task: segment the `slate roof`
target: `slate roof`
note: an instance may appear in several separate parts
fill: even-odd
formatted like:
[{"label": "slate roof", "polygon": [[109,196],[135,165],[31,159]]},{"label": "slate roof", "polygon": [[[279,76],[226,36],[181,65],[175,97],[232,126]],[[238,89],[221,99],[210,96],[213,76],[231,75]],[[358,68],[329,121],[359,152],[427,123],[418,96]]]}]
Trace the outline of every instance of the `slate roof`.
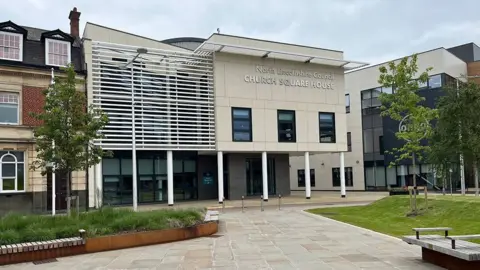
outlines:
[{"label": "slate roof", "polygon": [[[20,26],[22,27],[28,31],[27,38],[28,40],[39,41],[41,40],[42,34],[46,32],[50,32],[52,30],[48,30],[37,28],[26,26]],[[81,39],[77,37],[73,43],[74,48],[75,47],[80,47],[81,43]]]}]

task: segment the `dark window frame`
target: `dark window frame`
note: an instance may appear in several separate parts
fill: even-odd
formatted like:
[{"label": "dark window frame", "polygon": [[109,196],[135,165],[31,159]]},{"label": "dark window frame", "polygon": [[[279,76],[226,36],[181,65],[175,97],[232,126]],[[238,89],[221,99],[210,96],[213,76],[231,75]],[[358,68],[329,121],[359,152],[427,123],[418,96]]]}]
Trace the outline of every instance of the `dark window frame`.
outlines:
[{"label": "dark window frame", "polygon": [[346,109],[346,113],[350,113],[350,108],[351,104],[350,95],[348,92],[346,95],[345,93],[345,98],[349,97],[348,98],[348,105],[347,102],[347,98],[346,101],[346,105],[345,103]]},{"label": "dark window frame", "polygon": [[[345,186],[348,187],[353,187],[353,167],[344,167],[345,179]],[[339,187],[341,186],[340,173],[340,169],[339,167],[335,167],[333,168],[332,169],[332,186],[335,187]],[[337,173],[337,169],[338,171],[338,179],[336,179]],[[347,174],[350,174],[350,177],[347,177]]]},{"label": "dark window frame", "polygon": [[352,145],[351,132],[347,132],[347,150],[348,152],[352,152]]},{"label": "dark window frame", "polygon": [[[294,110],[277,110],[277,128],[278,142],[296,143],[296,114]],[[292,140],[287,140],[281,139],[281,134],[285,134],[288,132],[284,130],[280,130],[280,124],[283,123],[289,123],[293,122],[292,124],[293,124]],[[280,120],[280,114],[282,114],[283,113],[289,113],[293,114],[293,120],[291,121],[286,121]]]},{"label": "dark window frame", "polygon": [[[232,107],[231,110],[231,115],[232,141],[235,142],[251,142],[253,141],[252,122],[252,110],[251,108],[241,107]],[[248,131],[235,129],[235,122],[236,120],[241,121],[246,121],[248,120],[249,124],[249,126]],[[234,112],[235,110],[239,110],[248,111],[248,118],[249,119],[242,118],[235,118]],[[243,140],[235,139],[235,132],[238,132],[249,133],[249,140]]]},{"label": "dark window frame", "polygon": [[[318,115],[319,133],[319,142],[322,143],[336,143],[336,128],[335,113],[329,112],[319,112]],[[333,116],[332,117],[332,141],[326,142],[322,142],[322,132],[321,123],[320,119],[322,114],[329,115]]]},{"label": "dark window frame", "polygon": [[[298,169],[297,172],[297,181],[298,187],[304,187],[306,186],[305,181],[305,169]],[[310,169],[310,179],[311,187],[315,187],[315,169]]]}]

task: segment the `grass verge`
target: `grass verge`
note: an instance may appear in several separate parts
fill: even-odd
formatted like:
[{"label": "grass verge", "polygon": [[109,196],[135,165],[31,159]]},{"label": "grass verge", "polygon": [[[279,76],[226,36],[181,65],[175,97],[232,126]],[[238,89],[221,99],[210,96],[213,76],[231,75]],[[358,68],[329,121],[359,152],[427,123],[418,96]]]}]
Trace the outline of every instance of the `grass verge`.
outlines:
[{"label": "grass verge", "polygon": [[390,196],[365,206],[342,207],[311,209],[308,212],[351,224],[396,237],[407,235],[413,235],[412,227],[453,227],[451,235],[474,234],[480,234],[480,199],[474,197],[444,196],[439,195],[431,197],[428,201],[428,209],[425,209],[425,202],[424,198],[418,198],[419,216],[406,217],[410,210],[409,196]]},{"label": "grass verge", "polygon": [[204,210],[194,209],[186,209],[176,210],[170,209],[140,212],[134,212],[129,209],[102,208],[101,210],[82,213],[78,215],[73,214],[69,217],[63,215],[49,216],[10,214],[0,218],[0,245],[38,241],[44,241],[62,238],[75,237],[79,235],[78,229],[85,229],[88,237],[143,231],[186,227],[193,226],[202,222],[204,217]]}]

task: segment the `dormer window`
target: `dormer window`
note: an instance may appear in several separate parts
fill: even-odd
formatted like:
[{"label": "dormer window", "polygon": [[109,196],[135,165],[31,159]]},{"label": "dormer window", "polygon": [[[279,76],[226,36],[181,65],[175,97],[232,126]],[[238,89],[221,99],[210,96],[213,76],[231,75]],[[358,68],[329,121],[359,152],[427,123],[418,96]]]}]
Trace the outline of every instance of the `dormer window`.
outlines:
[{"label": "dormer window", "polygon": [[10,60],[17,61],[22,61],[23,57],[22,53],[23,49],[23,38],[22,34],[19,34],[7,32],[0,32],[0,59]]},{"label": "dormer window", "polygon": [[45,44],[46,51],[46,65],[55,66],[63,66],[61,67],[67,66],[67,64],[71,62],[71,43],[67,41],[63,41],[51,39],[45,39],[46,45]]}]

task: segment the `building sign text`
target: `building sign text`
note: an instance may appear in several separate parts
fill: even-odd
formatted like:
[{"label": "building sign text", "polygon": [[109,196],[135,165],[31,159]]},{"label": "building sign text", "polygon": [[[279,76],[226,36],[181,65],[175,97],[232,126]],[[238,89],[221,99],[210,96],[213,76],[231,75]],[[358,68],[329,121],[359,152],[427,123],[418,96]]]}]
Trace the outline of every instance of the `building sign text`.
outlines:
[{"label": "building sign text", "polygon": [[[300,70],[292,69],[273,68],[259,65],[255,67],[255,70],[258,75],[244,75],[244,81],[248,83],[265,84],[296,87],[314,88],[321,89],[328,89],[333,90],[335,87],[335,75],[332,73],[323,73]],[[295,78],[287,78],[289,77],[297,77]]]}]

